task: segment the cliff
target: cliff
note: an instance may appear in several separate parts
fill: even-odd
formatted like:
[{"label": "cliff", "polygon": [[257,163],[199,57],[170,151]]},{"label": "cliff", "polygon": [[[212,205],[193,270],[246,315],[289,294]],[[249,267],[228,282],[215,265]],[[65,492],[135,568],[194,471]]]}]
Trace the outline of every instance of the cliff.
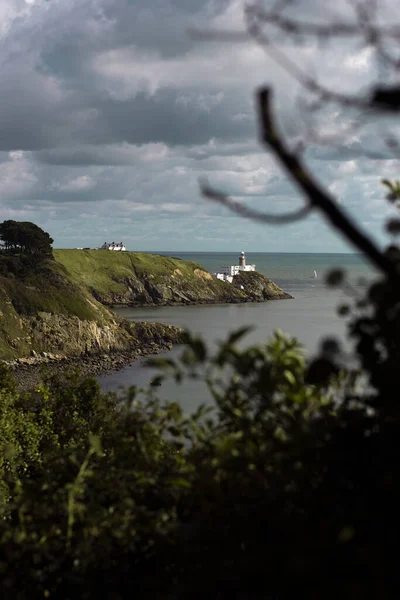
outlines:
[{"label": "cliff", "polygon": [[257,273],[242,273],[230,284],[215,280],[198,264],[178,259],[132,252],[118,253],[104,251],[54,250],[54,259],[35,267],[26,267],[19,257],[0,256],[0,359],[10,361],[25,356],[27,364],[45,362],[55,359],[104,354],[112,351],[132,355],[157,351],[179,341],[180,329],[160,324],[130,324],[122,320],[108,308],[114,305],[146,305],[241,302],[290,297],[266,277]]},{"label": "cliff", "polygon": [[282,299],[291,297],[266,277],[258,273],[242,273],[231,284],[216,280],[199,264],[174,258],[135,252],[118,253],[96,250],[87,251],[79,250],[56,250],[54,254],[57,261],[63,265],[74,281],[87,291],[103,305],[109,306],[118,305],[127,305],[132,306],[149,305],[217,303],[235,303],[251,301],[263,301],[267,299]]},{"label": "cliff", "polygon": [[113,352],[126,353],[132,356],[171,347],[171,343],[179,341],[180,335],[179,328],[161,324],[129,324],[118,317],[109,309],[96,300],[87,288],[79,283],[60,262],[49,260],[35,268],[24,266],[19,259],[12,257],[0,256],[0,360],[12,361],[19,358],[29,358],[28,364],[47,362],[65,357],[71,358],[86,355],[96,355]]}]

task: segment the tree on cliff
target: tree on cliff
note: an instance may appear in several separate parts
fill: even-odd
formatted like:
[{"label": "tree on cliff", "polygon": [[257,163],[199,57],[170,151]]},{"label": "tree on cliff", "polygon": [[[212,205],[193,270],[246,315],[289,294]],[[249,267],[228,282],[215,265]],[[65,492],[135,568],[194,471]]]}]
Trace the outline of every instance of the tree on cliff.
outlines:
[{"label": "tree on cliff", "polygon": [[20,253],[36,259],[52,257],[52,246],[53,240],[48,233],[35,224],[30,222],[20,222],[12,220],[6,220],[0,224],[0,240],[3,242],[5,251],[13,254]]}]

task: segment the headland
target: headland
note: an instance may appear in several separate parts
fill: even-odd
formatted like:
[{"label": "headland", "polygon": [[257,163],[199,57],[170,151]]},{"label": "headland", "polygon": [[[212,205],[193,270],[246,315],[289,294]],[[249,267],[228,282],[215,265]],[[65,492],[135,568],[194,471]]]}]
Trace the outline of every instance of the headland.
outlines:
[{"label": "headland", "polygon": [[0,256],[0,360],[6,361],[21,381],[31,379],[25,374],[38,372],[43,365],[59,370],[70,364],[79,366],[83,372],[98,375],[121,367],[132,362],[138,357],[163,351],[180,342],[181,329],[159,323],[130,323],[117,316],[112,310],[113,306],[145,306],[258,302],[291,297],[265,276],[255,271],[238,273],[232,283],[216,280],[199,264],[170,257],[132,252],[109,252],[105,250],[75,250],[53,250],[53,259],[48,259],[36,267],[26,268],[16,256]]}]

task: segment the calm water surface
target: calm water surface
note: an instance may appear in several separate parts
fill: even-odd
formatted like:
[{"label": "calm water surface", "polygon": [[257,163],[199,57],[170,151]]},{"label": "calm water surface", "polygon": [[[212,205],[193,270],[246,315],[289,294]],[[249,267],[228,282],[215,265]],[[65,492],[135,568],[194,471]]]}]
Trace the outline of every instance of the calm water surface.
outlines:
[{"label": "calm water surface", "polygon": [[[280,300],[261,303],[249,303],[241,305],[206,305],[196,306],[116,309],[117,313],[132,321],[158,321],[190,329],[194,333],[201,334],[208,343],[213,345],[219,340],[225,339],[228,333],[234,329],[250,324],[256,328],[244,338],[242,346],[266,341],[277,328],[296,337],[311,355],[317,350],[323,336],[334,335],[341,338],[347,347],[344,320],[337,315],[336,310],[339,303],[346,299],[342,292],[327,287],[324,282],[325,274],[333,268],[340,267],[345,269],[353,281],[371,277],[372,271],[357,255],[309,254],[247,254],[247,263],[256,265],[257,270],[267,275],[285,290],[294,296],[294,300]],[[204,386],[201,382],[188,381],[178,386],[172,382],[166,382],[157,390],[162,398],[180,401],[185,411],[191,411],[204,401],[210,401]],[[141,360],[123,370],[98,379],[102,389],[115,391],[128,385],[146,386],[155,373],[153,369],[146,368]],[[169,253],[175,257],[198,262],[211,272],[218,270],[219,264],[237,264],[236,254]],[[178,347],[167,354],[177,356],[181,351]],[[313,269],[318,272],[318,279],[312,279]]]}]

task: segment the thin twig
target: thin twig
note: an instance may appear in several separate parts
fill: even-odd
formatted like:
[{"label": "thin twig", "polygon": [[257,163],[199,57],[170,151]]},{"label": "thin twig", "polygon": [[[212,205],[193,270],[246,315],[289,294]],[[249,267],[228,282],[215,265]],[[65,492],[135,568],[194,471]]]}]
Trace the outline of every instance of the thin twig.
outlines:
[{"label": "thin twig", "polygon": [[206,179],[201,179],[200,182],[201,191],[203,196],[208,199],[219,203],[228,208],[233,212],[243,217],[260,222],[271,224],[287,224],[304,218],[310,213],[311,207],[309,204],[296,211],[291,213],[278,215],[274,214],[267,214],[250,208],[234,200],[228,196],[222,193],[217,191],[211,187]]},{"label": "thin twig", "polygon": [[395,263],[382,253],[368,237],[362,232],[357,227],[345,213],[338,207],[333,198],[315,181],[302,163],[298,156],[290,152],[278,134],[272,115],[272,105],[271,101],[272,91],[268,88],[263,88],[258,92],[259,115],[262,141],[275,155],[288,173],[305,195],[311,206],[321,211],[335,228],[354,246],[366,255],[373,264],[390,279],[400,285],[400,275]]}]

